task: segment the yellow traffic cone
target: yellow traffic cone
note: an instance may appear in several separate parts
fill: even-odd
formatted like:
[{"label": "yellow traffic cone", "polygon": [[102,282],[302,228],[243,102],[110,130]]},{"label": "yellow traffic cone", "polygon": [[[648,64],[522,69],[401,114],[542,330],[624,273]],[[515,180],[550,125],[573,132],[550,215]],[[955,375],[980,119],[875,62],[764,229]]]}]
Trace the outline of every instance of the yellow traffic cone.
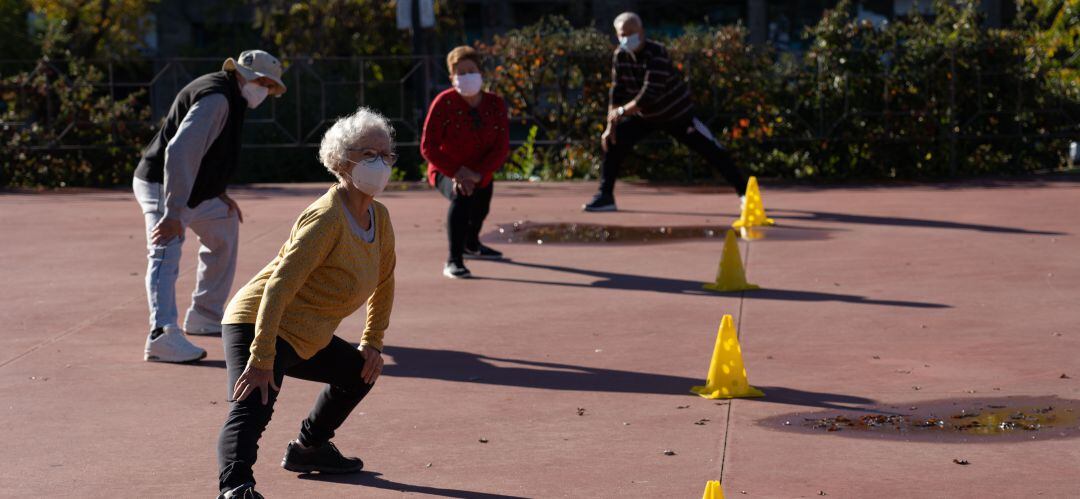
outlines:
[{"label": "yellow traffic cone", "polygon": [[712,480],[707,482],[705,490],[702,499],[723,499],[723,494],[720,482],[715,480]]},{"label": "yellow traffic cone", "polygon": [[705,386],[695,386],[691,388],[692,392],[709,399],[722,399],[756,397],[763,397],[764,393],[749,385],[741,354],[741,349],[731,315],[724,315],[718,334],[713,353]]},{"label": "yellow traffic cone", "polygon": [[745,195],[745,201],[740,218],[731,224],[735,228],[751,227],[760,226],[770,226],[775,225],[775,221],[767,217],[756,178],[755,176],[751,176],[748,181],[747,188]]},{"label": "yellow traffic cone", "polygon": [[715,283],[708,283],[703,285],[703,289],[720,292],[728,292],[761,289],[758,285],[748,283],[742,263],[737,241],[735,231],[729,230],[726,235],[722,256],[720,261]]}]

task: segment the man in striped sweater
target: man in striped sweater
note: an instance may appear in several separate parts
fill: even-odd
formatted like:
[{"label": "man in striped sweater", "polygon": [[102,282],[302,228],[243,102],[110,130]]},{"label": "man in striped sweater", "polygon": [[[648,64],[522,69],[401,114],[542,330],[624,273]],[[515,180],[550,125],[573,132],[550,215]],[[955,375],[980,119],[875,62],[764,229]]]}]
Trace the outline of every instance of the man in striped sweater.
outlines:
[{"label": "man in striped sweater", "polygon": [[583,207],[585,211],[615,211],[614,187],[621,163],[637,143],[653,131],[664,131],[707,159],[735,189],[740,198],[745,194],[746,178],[732,160],[730,155],[695,115],[688,87],[679,71],[674,67],[664,46],[646,38],[640,16],[631,12],[625,12],[616,17],[614,25],[620,43],[614,54],[607,125],[602,137],[603,160],[599,190],[592,200]]}]

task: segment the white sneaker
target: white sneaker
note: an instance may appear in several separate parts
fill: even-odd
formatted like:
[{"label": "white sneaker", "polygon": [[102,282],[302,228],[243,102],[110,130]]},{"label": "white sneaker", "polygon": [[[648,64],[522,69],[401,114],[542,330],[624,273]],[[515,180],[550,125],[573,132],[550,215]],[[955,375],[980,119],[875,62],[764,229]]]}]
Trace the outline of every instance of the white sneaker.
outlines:
[{"label": "white sneaker", "polygon": [[204,358],[207,354],[205,350],[189,342],[180,329],[172,326],[164,327],[164,333],[153,339],[148,335],[146,342],[144,354],[144,360],[148,361],[181,363],[194,361]]},{"label": "white sneaker", "polygon": [[207,319],[201,314],[191,309],[187,314],[183,330],[187,335],[220,335],[222,331],[221,321],[213,322]]}]

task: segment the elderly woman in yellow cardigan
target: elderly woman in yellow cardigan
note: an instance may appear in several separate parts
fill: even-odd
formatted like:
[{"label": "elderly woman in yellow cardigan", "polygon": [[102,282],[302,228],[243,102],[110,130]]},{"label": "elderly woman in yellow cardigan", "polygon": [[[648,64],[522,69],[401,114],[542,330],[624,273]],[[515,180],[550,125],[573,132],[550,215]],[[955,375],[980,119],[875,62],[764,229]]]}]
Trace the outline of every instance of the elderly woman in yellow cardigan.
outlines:
[{"label": "elderly woman in yellow cardigan", "polygon": [[[222,333],[229,381],[230,409],[218,441],[220,497],[259,498],[251,468],[256,460],[259,439],[271,417],[273,405],[285,375],[327,384],[302,424],[297,439],[289,442],[281,466],[293,472],[350,473],[363,469],[362,460],[343,456],[329,440],[370,389],[382,370],[382,340],[389,323],[394,294],[395,243],[388,209],[374,199],[386,185],[396,156],[393,150],[393,131],[385,117],[363,107],[353,114],[340,119],[325,133],[319,152],[320,160],[339,181],[301,213],[277,256],[237,293],[226,310]],[[341,321],[367,303],[367,318],[359,349],[334,334]]]}]

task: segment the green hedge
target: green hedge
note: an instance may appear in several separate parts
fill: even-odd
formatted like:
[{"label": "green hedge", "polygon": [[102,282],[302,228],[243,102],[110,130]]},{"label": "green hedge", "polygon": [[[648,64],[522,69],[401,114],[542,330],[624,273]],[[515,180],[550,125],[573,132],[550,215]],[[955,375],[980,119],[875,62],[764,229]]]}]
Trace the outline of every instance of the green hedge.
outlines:
[{"label": "green hedge", "polygon": [[[761,176],[821,180],[911,178],[919,179],[1026,172],[1062,166],[1068,141],[1080,136],[1080,80],[1063,76],[1047,52],[1032,41],[1040,37],[1034,24],[1023,23],[1010,30],[980,29],[975,2],[936,2],[934,20],[913,17],[878,28],[854,20],[849,2],[843,1],[805,34],[811,48],[799,57],[748,46],[743,26],[690,30],[675,38],[662,39],[689,81],[699,114],[747,170]],[[61,64],[44,59],[0,81],[0,117],[6,123],[0,136],[0,186],[118,185],[128,182],[140,150],[153,132],[145,91],[112,97],[104,72],[74,57]],[[513,119],[512,139],[522,142],[502,175],[506,178],[540,177],[553,180],[596,177],[600,160],[599,140],[606,108],[612,48],[609,30],[575,28],[563,19],[549,17],[476,46],[488,56],[487,81],[509,104]],[[640,145],[627,164],[626,175],[662,182],[712,181],[711,170],[701,159],[669,139],[660,136]],[[310,148],[248,148],[241,168],[239,181],[291,181],[327,179]],[[403,148],[400,176],[419,178],[424,167],[414,148]],[[384,107],[394,110],[402,104],[393,99]]]},{"label": "green hedge", "polygon": [[[843,179],[931,178],[1027,172],[1062,166],[1068,141],[1080,135],[1080,81],[1054,78],[1042,54],[1029,43],[1036,33],[1026,30],[987,30],[980,27],[975,2],[936,2],[933,22],[916,16],[878,28],[854,20],[850,4],[845,0],[805,33],[811,48],[801,57],[750,48],[744,27],[728,26],[713,30],[691,29],[677,38],[662,39],[689,82],[699,116],[707,120],[714,133],[733,150],[739,163],[755,174],[773,177],[832,180]],[[494,59],[488,78],[507,100],[518,123],[534,123],[540,130],[538,141],[567,142],[556,147],[538,148],[536,173],[545,178],[596,175],[599,135],[602,129],[611,48],[605,34],[593,28],[575,29],[560,19],[548,19],[497,38],[492,45],[478,45]],[[626,174],[657,181],[682,181],[707,178],[711,170],[701,159],[670,139],[661,137],[639,146],[627,165]],[[565,160],[567,150],[592,163],[590,167]]]}]

